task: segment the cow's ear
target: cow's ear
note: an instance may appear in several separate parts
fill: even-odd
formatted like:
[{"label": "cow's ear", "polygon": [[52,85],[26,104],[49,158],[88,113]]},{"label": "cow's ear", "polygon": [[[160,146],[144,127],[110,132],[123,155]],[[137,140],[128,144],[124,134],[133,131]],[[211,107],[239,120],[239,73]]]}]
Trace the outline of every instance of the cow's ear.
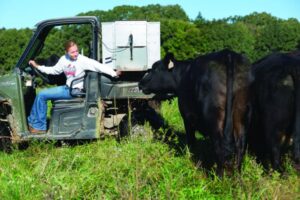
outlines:
[{"label": "cow's ear", "polygon": [[170,69],[174,67],[174,62],[171,60],[169,60],[168,67],[168,69]]},{"label": "cow's ear", "polygon": [[166,67],[167,65],[169,69],[170,68],[174,67],[174,55],[171,53],[167,53],[164,59],[164,64]]}]

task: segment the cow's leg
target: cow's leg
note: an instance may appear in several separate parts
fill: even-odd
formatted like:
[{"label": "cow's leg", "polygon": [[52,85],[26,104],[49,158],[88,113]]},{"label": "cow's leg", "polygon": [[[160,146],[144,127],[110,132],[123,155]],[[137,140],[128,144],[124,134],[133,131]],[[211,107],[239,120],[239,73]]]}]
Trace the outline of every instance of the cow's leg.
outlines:
[{"label": "cow's leg", "polygon": [[213,147],[216,155],[217,161],[217,172],[218,176],[223,176],[224,172],[226,158],[225,157],[225,151],[224,140],[223,131],[225,115],[224,109],[221,109],[217,107],[213,107],[210,109],[211,111],[208,115],[206,121],[207,126],[208,126],[210,131],[209,136],[210,134],[213,143]]},{"label": "cow's leg", "polygon": [[[180,112],[183,119],[186,132],[187,143],[190,148],[193,148],[194,146],[195,140],[196,142],[195,134],[197,122],[197,118],[195,110],[195,106],[194,102],[189,99],[182,98],[178,98],[178,103]],[[187,97],[188,95],[184,93],[185,94],[182,94],[183,97]]]},{"label": "cow's leg", "polygon": [[217,161],[217,172],[218,176],[223,176],[224,172],[225,162],[225,155],[223,137],[224,116],[224,112],[215,111],[217,112],[214,113],[218,113],[218,114],[214,116],[212,114],[210,119],[207,119],[207,123],[209,123],[209,129],[212,131],[208,134],[212,137],[211,138],[213,145],[214,150],[216,155]]},{"label": "cow's leg", "polygon": [[239,171],[240,173],[241,169],[241,165],[243,158],[245,150],[245,132],[243,129],[242,132],[238,133],[238,137],[235,137],[236,156],[236,164]]},{"label": "cow's leg", "polygon": [[278,142],[274,139],[272,142],[274,143],[270,145],[273,147],[271,147],[272,153],[271,151],[272,155],[271,159],[272,163],[272,166],[275,170],[282,171],[281,166],[281,159],[280,161],[281,155],[280,157],[281,153],[280,149],[279,145],[280,146],[279,142]]},{"label": "cow's leg", "polygon": [[223,176],[224,172],[225,158],[223,144],[222,135],[222,131],[217,129],[212,132],[212,134],[213,138],[212,138],[215,152],[217,160],[217,172],[218,176]]},{"label": "cow's leg", "polygon": [[241,165],[244,155],[245,152],[246,138],[247,131],[249,130],[250,126],[251,113],[250,106],[247,106],[247,102],[243,98],[239,98],[240,102],[235,102],[234,110],[233,115],[233,128],[235,145],[236,159],[236,160],[237,167],[240,173],[241,169]]},{"label": "cow's leg", "polygon": [[299,133],[294,133],[293,136],[293,154],[295,165],[297,168],[297,170],[300,170],[300,137]]},{"label": "cow's leg", "polygon": [[297,170],[299,170],[300,158],[300,102],[299,104],[300,98],[300,78],[299,80],[300,72],[300,68],[299,70],[300,65],[299,65],[293,70],[294,78],[293,76],[294,81],[295,91],[295,103],[296,101],[295,108],[295,118],[293,136],[293,155]]},{"label": "cow's leg", "polygon": [[[293,137],[293,152],[294,166],[296,170],[300,171],[300,138],[299,138],[294,139]],[[299,137],[298,135],[297,137]]]},{"label": "cow's leg", "polygon": [[296,99],[295,101],[297,102],[295,112],[296,113],[295,115],[294,130],[292,135],[293,141],[293,157],[295,164],[295,168],[300,171],[300,107],[299,103],[300,95],[299,80],[297,80],[298,85],[297,90]]},{"label": "cow's leg", "polygon": [[280,133],[277,129],[273,127],[273,124],[267,124],[269,125],[265,125],[265,134],[266,138],[265,139],[267,142],[267,147],[271,160],[272,167],[274,170],[278,170],[281,171],[280,166],[281,166],[281,162],[280,157],[281,159],[280,142]]},{"label": "cow's leg", "polygon": [[195,137],[195,133],[196,127],[195,129],[195,124],[191,123],[190,118],[184,118],[184,124],[186,132],[186,135],[187,143],[189,147],[190,148],[196,147],[195,146],[196,139]]},{"label": "cow's leg", "polygon": [[237,167],[240,173],[241,170],[241,166],[245,152],[246,146],[246,138],[249,133],[250,126],[251,112],[252,111],[248,110],[245,115],[245,117],[244,119],[240,121],[240,127],[238,133],[234,134],[235,136],[235,138],[236,156]]}]

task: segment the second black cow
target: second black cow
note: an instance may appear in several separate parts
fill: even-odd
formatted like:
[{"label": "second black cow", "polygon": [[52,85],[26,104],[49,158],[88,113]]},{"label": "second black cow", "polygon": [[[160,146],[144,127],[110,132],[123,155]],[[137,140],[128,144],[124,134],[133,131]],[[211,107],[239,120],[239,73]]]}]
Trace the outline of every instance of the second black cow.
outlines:
[{"label": "second black cow", "polygon": [[195,141],[195,131],[198,130],[205,135],[210,137],[213,143],[213,147],[217,157],[218,173],[222,174],[225,165],[229,164],[235,150],[237,157],[237,163],[239,168],[244,153],[245,143],[245,137],[249,116],[249,98],[248,93],[250,64],[247,58],[240,54],[229,50],[225,50],[198,57],[192,60],[180,61],[175,60],[170,53],[164,59],[154,63],[150,72],[143,77],[139,84],[140,89],[146,94],[151,93],[160,94],[173,93],[178,97],[179,109],[184,122],[188,144],[192,147]]},{"label": "second black cow", "polygon": [[291,140],[293,145],[293,157],[295,162],[299,164],[300,158],[300,56],[299,52],[294,52],[292,53],[275,53],[265,57],[253,64],[252,71],[253,83],[251,95],[253,104],[253,119],[251,125],[251,130],[249,136],[249,144],[250,150],[254,152],[258,159],[264,163],[267,166],[270,157],[272,167],[276,170],[282,171],[281,158],[282,160],[282,153],[290,147]]}]

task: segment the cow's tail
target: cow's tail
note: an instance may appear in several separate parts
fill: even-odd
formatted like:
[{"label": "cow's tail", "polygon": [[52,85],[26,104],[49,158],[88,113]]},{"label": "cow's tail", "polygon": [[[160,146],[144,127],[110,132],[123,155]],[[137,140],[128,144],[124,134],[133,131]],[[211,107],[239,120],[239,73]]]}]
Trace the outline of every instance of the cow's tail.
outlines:
[{"label": "cow's tail", "polygon": [[227,77],[226,92],[226,99],[225,116],[225,120],[223,132],[223,143],[224,155],[224,159],[227,160],[232,156],[234,151],[233,138],[233,133],[232,135],[233,127],[233,103],[234,77],[234,72],[235,70],[233,54],[232,53],[228,53],[226,68]]},{"label": "cow's tail", "polygon": [[292,68],[291,72],[292,71],[291,75],[293,79],[294,84],[295,104],[295,117],[293,134],[292,138],[293,138],[293,151],[295,161],[299,164],[300,162],[300,59],[296,59],[297,63],[290,68]]}]

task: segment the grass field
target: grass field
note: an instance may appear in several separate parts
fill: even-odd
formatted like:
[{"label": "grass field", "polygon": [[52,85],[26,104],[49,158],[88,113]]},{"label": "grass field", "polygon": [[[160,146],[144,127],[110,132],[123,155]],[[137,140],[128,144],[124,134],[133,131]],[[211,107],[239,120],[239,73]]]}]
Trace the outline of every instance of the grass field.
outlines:
[{"label": "grass field", "polygon": [[[300,199],[300,181],[299,176],[291,166],[288,157],[285,165],[286,173],[282,176],[276,172],[264,172],[263,167],[256,163],[254,158],[247,155],[243,163],[242,172],[229,177],[225,175],[221,180],[215,174],[213,165],[209,171],[204,167],[201,162],[184,147],[184,130],[181,118],[178,112],[176,99],[170,103],[166,102],[162,105],[161,113],[173,131],[168,133],[164,130],[160,130],[159,138],[146,126],[147,132],[141,137],[125,139],[119,142],[114,138],[107,138],[103,140],[89,142],[78,145],[57,144],[44,142],[32,142],[26,150],[15,150],[10,154],[0,153],[0,199],[98,199]],[[201,153],[205,154],[206,149],[202,149]]]}]

